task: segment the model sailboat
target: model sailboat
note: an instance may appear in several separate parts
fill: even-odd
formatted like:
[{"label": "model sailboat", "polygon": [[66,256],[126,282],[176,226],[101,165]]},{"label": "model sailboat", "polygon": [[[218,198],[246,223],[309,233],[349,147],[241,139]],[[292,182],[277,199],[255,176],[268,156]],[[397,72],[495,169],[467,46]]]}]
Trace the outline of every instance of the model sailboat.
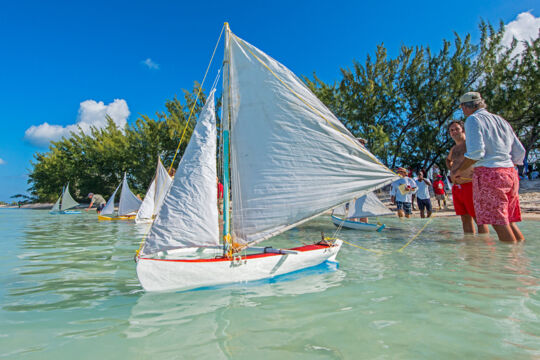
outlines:
[{"label": "model sailboat", "polygon": [[389,215],[393,215],[393,212],[384,205],[377,197],[373,191],[359,198],[354,200],[335,209],[332,213],[331,217],[333,222],[336,226],[351,229],[370,231],[381,231],[386,227],[385,224],[377,223],[374,224],[362,222],[354,219]]},{"label": "model sailboat", "polygon": [[397,176],[360,145],[341,123],[291,71],[258,49],[231,33],[226,25],[223,94],[222,152],[224,197],[223,234],[219,234],[216,179],[216,134],[213,91],[201,113],[174,179],[148,235],[136,257],[138,278],[144,289],[150,291],[183,290],[236,282],[264,279],[317,265],[327,260],[335,261],[342,240],[327,240],[290,249],[262,248],[253,245],[279,234],[350,200],[392,182]]},{"label": "model sailboat", "polygon": [[[124,173],[123,181],[116,189],[111,196],[104,207],[98,215],[98,220],[134,220],[137,212],[141,205],[142,201],[133,194],[128,186],[126,173]],[[114,208],[116,192],[121,188],[121,193],[118,211],[116,216],[109,216],[114,214],[115,206]]]},{"label": "model sailboat", "polygon": [[53,206],[50,212],[52,214],[80,214],[80,211],[68,210],[75,207],[79,205],[79,203],[75,201],[72,197],[69,192],[69,182],[63,189],[61,195]]},{"label": "model sailboat", "polygon": [[172,181],[172,179],[158,157],[158,163],[155,176],[136,215],[135,220],[136,223],[147,223],[152,222],[161,206],[166,193]]}]

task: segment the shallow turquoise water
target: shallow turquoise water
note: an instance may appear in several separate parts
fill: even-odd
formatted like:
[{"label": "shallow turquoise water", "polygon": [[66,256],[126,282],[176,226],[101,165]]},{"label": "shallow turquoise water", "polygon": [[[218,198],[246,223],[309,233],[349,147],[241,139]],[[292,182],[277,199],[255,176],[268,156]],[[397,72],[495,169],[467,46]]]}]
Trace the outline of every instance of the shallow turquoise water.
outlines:
[{"label": "shallow turquoise water", "polygon": [[[502,244],[490,237],[463,237],[458,218],[435,218],[404,251],[382,255],[345,245],[338,256],[339,268],[329,264],[271,281],[236,285],[210,290],[163,294],[145,294],[137,282],[133,257],[145,228],[130,223],[108,222],[98,223],[95,214],[54,216],[39,210],[0,210],[0,240],[3,250],[0,254],[0,358],[27,359],[177,359],[431,359],[482,358],[528,359],[540,357],[540,222],[526,221],[519,224],[528,242],[518,245]],[[392,228],[379,234],[343,230],[339,236],[349,242],[368,248],[391,252],[400,248],[422,228],[426,220],[414,219],[403,221],[393,218],[384,221]],[[320,230],[331,236],[335,230],[328,217],[320,217],[279,237],[272,245],[293,246],[320,238]]]}]

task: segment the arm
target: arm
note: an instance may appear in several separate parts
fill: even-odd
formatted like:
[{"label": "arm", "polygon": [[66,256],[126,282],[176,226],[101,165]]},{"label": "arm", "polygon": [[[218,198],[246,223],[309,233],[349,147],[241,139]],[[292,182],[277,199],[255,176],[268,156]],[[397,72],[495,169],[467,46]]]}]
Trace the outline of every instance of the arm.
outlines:
[{"label": "arm", "polygon": [[512,162],[516,165],[523,165],[523,163],[526,153],[526,151],[519,139],[517,137],[515,133],[513,133],[514,140],[512,146],[510,154],[512,159]]},{"label": "arm", "polygon": [[446,162],[447,169],[451,169],[453,162],[451,159],[452,155],[452,152],[454,148],[453,146],[450,150],[450,151],[447,157],[445,162]]},{"label": "arm", "polygon": [[88,207],[88,208],[85,209],[85,211],[88,211],[92,206],[94,202],[94,198],[92,198],[90,203]]},{"label": "arm", "polygon": [[478,121],[474,116],[470,116],[465,123],[466,143],[466,147],[467,151],[465,154],[465,160],[458,169],[462,171],[468,167],[464,167],[466,162],[467,158],[475,161],[475,162],[483,158],[485,154],[485,145]]}]

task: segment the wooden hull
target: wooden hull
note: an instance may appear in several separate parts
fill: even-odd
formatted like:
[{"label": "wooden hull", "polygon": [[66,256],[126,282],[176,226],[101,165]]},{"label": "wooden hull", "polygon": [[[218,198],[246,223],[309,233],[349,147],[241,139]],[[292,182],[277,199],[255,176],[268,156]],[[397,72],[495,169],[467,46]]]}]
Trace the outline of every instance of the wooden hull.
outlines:
[{"label": "wooden hull", "polygon": [[113,217],[101,215],[98,214],[98,220],[103,221],[107,221],[126,220],[134,220],[136,216],[136,215],[117,216]]},{"label": "wooden hull", "polygon": [[332,215],[332,220],[335,226],[344,228],[349,229],[361,230],[366,231],[375,231],[380,232],[386,227],[385,224],[374,224],[358,222],[359,221],[344,220],[336,216]]},{"label": "wooden hull", "polygon": [[[222,257],[214,258],[200,258],[197,254],[201,253],[201,248],[182,249],[181,258],[173,254],[160,258],[149,258],[141,257],[137,259],[137,273],[140,283],[146,291],[179,291],[232,283],[253,281],[269,278],[318,265],[326,261],[335,261],[343,241],[337,239],[332,246],[315,244],[291,249],[298,254],[258,253],[231,259]],[[221,255],[221,249],[215,252]]]}]

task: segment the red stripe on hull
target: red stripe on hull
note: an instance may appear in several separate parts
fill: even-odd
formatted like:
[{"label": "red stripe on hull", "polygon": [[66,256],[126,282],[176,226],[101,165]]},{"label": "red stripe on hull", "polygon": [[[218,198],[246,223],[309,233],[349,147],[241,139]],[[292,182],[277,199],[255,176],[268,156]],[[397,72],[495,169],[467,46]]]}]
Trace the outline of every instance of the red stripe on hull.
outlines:
[{"label": "red stripe on hull", "polygon": [[[140,257],[141,260],[166,261],[173,262],[213,262],[232,261],[235,259],[225,257],[221,257],[212,259],[166,259],[144,258]],[[304,252],[318,250],[330,247],[331,246],[323,245],[314,244],[288,249],[286,250],[291,250],[295,251]],[[260,253],[258,254],[254,254],[243,256],[242,255],[242,259],[250,259],[282,255],[286,255],[288,254],[270,253]]]}]

